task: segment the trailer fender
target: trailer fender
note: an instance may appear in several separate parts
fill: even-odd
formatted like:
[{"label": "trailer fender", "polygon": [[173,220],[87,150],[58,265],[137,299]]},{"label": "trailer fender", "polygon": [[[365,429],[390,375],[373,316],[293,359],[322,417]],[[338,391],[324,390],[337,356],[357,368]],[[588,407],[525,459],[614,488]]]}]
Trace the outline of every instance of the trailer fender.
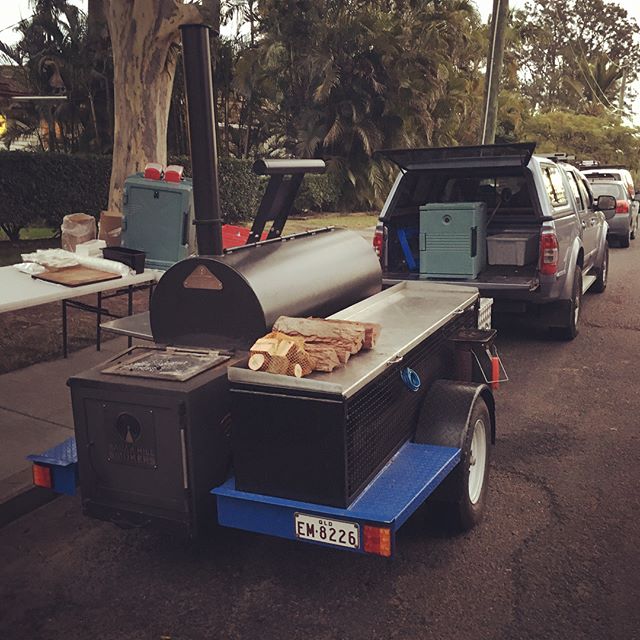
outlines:
[{"label": "trailer fender", "polygon": [[482,398],[485,402],[489,411],[491,422],[491,443],[495,445],[496,431],[495,402],[492,392],[488,385],[440,379],[433,383],[422,404],[418,418],[414,442],[422,444],[428,444],[462,448],[465,441],[472,411],[478,398]]},{"label": "trailer fender", "polygon": [[483,400],[487,408],[491,425],[490,432],[490,443],[495,444],[495,405],[492,392],[486,385],[438,379],[432,386],[423,402],[419,415],[415,441],[420,444],[437,445],[460,448],[461,461],[436,490],[432,500],[442,508],[444,518],[457,532],[469,531],[482,520],[486,501],[489,466],[489,451],[485,449],[485,455],[480,457],[482,467],[476,467],[477,460],[474,456],[473,442],[475,438],[474,422],[479,410],[479,400]]}]

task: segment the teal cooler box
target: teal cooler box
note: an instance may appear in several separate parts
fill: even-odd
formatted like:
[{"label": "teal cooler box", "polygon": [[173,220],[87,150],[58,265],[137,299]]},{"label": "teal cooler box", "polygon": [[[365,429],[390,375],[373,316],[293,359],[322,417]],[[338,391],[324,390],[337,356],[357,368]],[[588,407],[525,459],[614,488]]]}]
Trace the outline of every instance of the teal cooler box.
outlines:
[{"label": "teal cooler box", "polygon": [[487,219],[486,204],[482,202],[459,202],[457,203],[430,203],[420,207],[420,236],[419,240],[421,277],[432,278],[475,279],[486,266],[486,235]]},{"label": "teal cooler box", "polygon": [[191,179],[184,179],[179,182],[172,182],[144,178],[142,172],[127,178],[125,182],[121,246],[144,251],[146,255],[146,267],[165,270],[194,252],[195,236],[192,223],[193,219],[192,184]]}]

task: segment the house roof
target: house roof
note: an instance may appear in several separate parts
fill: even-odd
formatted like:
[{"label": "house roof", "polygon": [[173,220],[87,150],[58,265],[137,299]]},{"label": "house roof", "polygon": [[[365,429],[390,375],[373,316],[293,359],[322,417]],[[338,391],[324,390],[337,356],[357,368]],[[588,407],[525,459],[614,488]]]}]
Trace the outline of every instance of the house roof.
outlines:
[{"label": "house roof", "polygon": [[0,65],[0,100],[5,101],[16,95],[26,95],[26,89],[19,79],[19,67],[12,65]]}]

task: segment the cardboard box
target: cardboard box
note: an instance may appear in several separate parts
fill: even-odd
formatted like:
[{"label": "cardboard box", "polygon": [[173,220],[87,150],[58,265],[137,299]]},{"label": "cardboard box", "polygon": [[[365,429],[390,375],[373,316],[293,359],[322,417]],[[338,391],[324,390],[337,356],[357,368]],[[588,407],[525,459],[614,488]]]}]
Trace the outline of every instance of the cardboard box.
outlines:
[{"label": "cardboard box", "polygon": [[122,213],[115,211],[102,211],[100,215],[98,238],[105,241],[108,246],[120,246],[121,241],[122,223]]}]

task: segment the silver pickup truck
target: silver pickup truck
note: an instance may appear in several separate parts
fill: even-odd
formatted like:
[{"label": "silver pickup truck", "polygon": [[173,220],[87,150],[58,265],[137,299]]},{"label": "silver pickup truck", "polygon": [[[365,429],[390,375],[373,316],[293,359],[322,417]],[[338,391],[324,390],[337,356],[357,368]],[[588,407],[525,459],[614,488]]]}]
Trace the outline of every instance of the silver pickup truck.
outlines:
[{"label": "silver pickup truck", "polygon": [[[594,200],[589,183],[575,167],[534,154],[535,143],[423,149],[382,150],[380,154],[400,167],[400,172],[381,212],[374,240],[387,284],[406,279],[424,279],[471,285],[479,289],[482,296],[493,298],[495,311],[535,313],[541,324],[553,328],[562,338],[573,339],[578,333],[582,294],[588,290],[603,292],[607,284],[608,266],[607,219],[615,215],[615,198],[604,195]],[[428,218],[446,210],[474,206],[483,223],[465,231],[435,237]],[[433,273],[433,268],[423,267],[439,255],[449,263],[471,261],[480,265],[477,271],[469,274]],[[444,212],[442,221],[453,233],[452,217]],[[514,246],[518,255],[510,257]]]}]

